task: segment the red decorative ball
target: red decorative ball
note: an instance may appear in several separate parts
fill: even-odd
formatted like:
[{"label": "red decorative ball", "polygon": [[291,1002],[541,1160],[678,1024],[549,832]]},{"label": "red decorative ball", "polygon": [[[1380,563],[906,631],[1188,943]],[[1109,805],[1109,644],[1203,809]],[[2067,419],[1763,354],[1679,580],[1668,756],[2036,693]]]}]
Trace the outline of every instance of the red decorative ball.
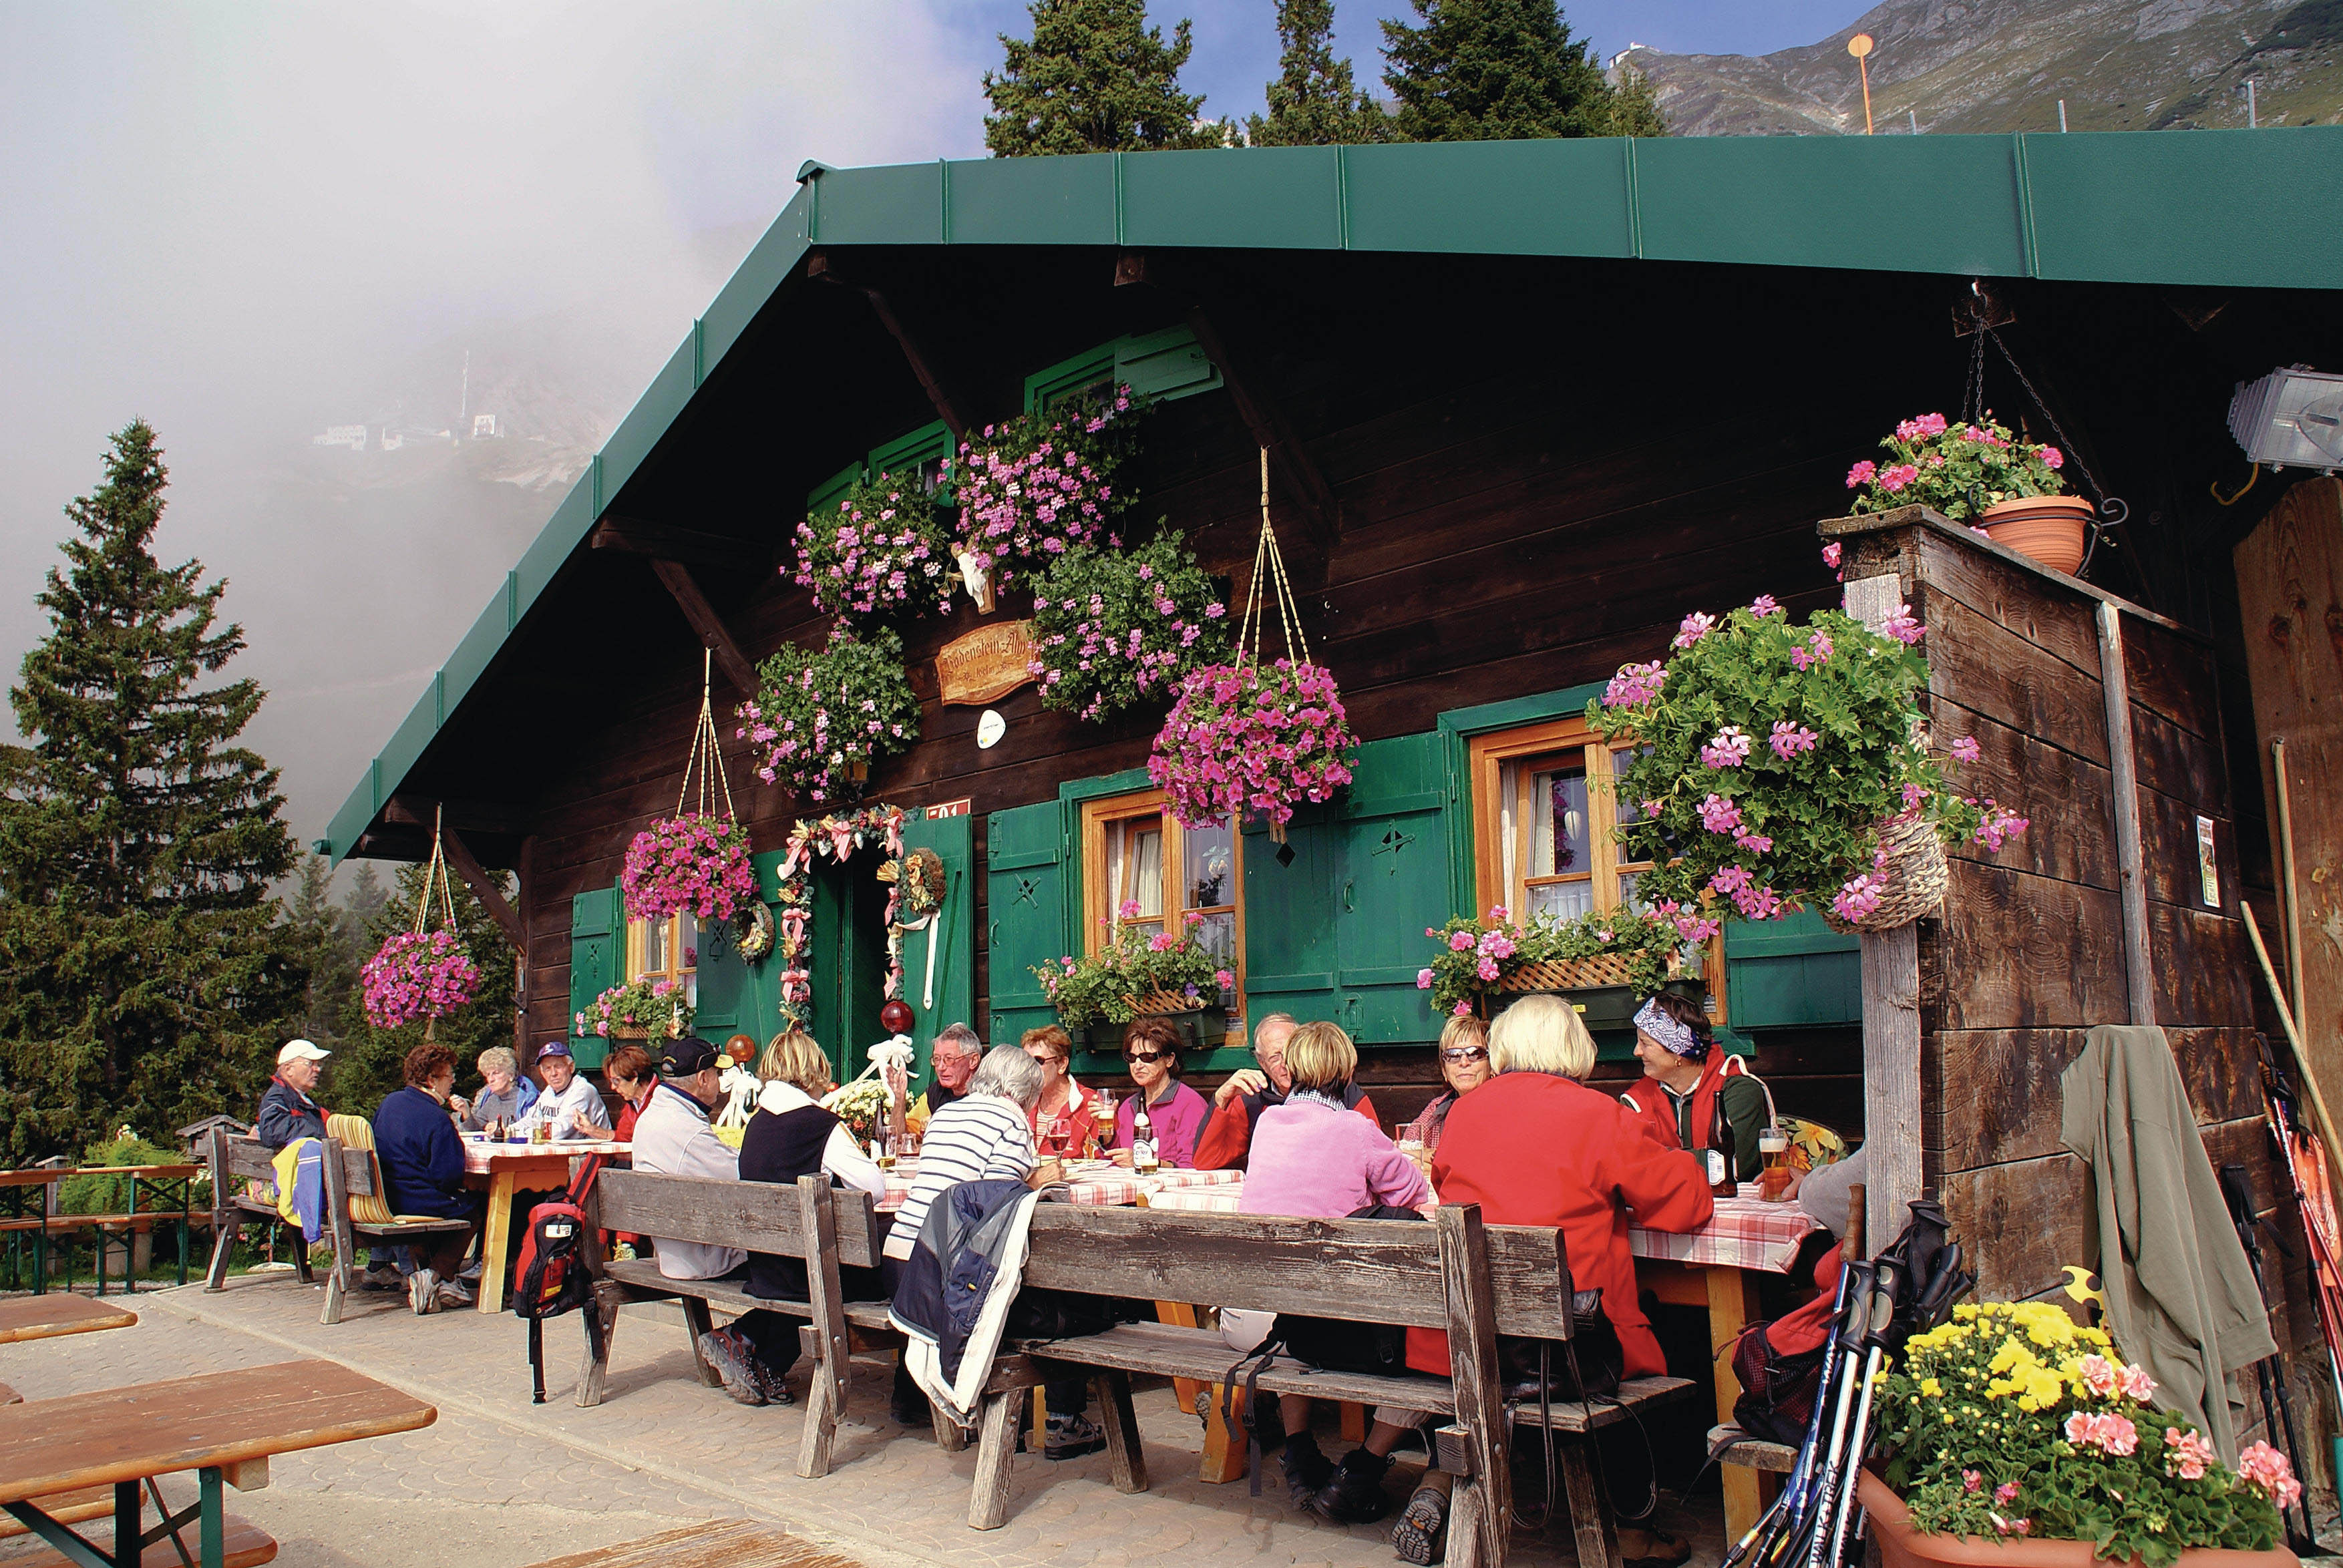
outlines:
[{"label": "red decorative ball", "polygon": [[893,1000],[885,1003],[880,1013],[880,1026],[891,1034],[910,1034],[917,1019],[913,1011],[902,1000]]}]

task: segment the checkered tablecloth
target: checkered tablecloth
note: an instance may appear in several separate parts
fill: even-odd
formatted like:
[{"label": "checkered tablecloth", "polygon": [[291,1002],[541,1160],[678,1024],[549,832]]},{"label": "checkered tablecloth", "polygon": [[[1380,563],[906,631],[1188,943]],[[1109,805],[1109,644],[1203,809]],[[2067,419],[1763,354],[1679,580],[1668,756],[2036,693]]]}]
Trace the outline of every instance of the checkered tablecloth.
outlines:
[{"label": "checkered tablecloth", "polygon": [[545,1144],[498,1142],[468,1139],[463,1141],[467,1174],[486,1176],[493,1173],[495,1164],[545,1159],[550,1156],[575,1156],[594,1153],[629,1155],[631,1143],[608,1141],[564,1141]]},{"label": "checkered tablecloth", "polygon": [[[1784,1273],[1793,1265],[1805,1237],[1819,1225],[1793,1203],[1769,1203],[1755,1197],[1716,1200],[1715,1220],[1697,1232],[1677,1235],[1630,1228],[1630,1249],[1639,1257]],[[1151,1207],[1191,1211],[1237,1212],[1244,1191],[1242,1180],[1155,1193],[1151,1198]]]},{"label": "checkered tablecloth", "polygon": [[1630,1227],[1630,1248],[1637,1257],[1771,1272],[1785,1272],[1791,1268],[1806,1236],[1821,1226],[1793,1201],[1771,1202],[1752,1195],[1715,1200],[1713,1221],[1694,1232],[1674,1234]]},{"label": "checkered tablecloth", "polygon": [[[1064,1200],[1079,1206],[1122,1206],[1134,1204],[1141,1191],[1148,1193],[1151,1206],[1176,1206],[1164,1201],[1172,1195],[1199,1192],[1242,1192],[1242,1173],[1235,1171],[1161,1170],[1151,1177],[1138,1177],[1124,1170],[1111,1169],[1078,1173],[1064,1187]],[[876,1207],[881,1213],[900,1208],[916,1180],[916,1167],[899,1162],[888,1174],[888,1191]],[[1225,1206],[1233,1210],[1233,1199]]]}]

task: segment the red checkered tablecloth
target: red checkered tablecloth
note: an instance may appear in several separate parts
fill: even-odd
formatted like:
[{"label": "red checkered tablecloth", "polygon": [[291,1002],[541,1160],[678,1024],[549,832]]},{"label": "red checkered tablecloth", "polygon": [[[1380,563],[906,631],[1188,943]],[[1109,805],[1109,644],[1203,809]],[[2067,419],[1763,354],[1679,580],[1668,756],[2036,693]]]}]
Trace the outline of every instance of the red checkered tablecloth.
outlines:
[{"label": "red checkered tablecloth", "polygon": [[1690,1233],[1674,1234],[1630,1227],[1630,1248],[1637,1257],[1769,1272],[1785,1272],[1791,1268],[1806,1236],[1822,1226],[1793,1201],[1772,1202],[1752,1196],[1715,1200],[1715,1215],[1710,1224]]},{"label": "red checkered tablecloth", "polygon": [[[1789,1271],[1805,1236],[1819,1226],[1793,1202],[1771,1203],[1756,1198],[1717,1199],[1714,1221],[1698,1231],[1679,1235],[1630,1228],[1630,1249],[1639,1257],[1775,1272]],[[1242,1180],[1152,1194],[1151,1207],[1191,1211],[1237,1212],[1244,1191]]]},{"label": "red checkered tablecloth", "polygon": [[[1242,1172],[1232,1171],[1162,1170],[1151,1177],[1140,1178],[1126,1171],[1112,1168],[1078,1173],[1063,1186],[1064,1200],[1079,1206],[1121,1206],[1134,1204],[1141,1191],[1147,1192],[1153,1206],[1174,1206],[1163,1201],[1170,1195],[1199,1191],[1242,1191]],[[876,1208],[883,1213],[900,1208],[916,1180],[916,1166],[900,1161],[888,1173],[888,1191]]]},{"label": "red checkered tablecloth", "polygon": [[487,1141],[483,1140],[465,1139],[464,1147],[467,1174],[484,1176],[492,1174],[496,1165],[595,1153],[629,1155],[631,1143],[608,1141],[565,1141],[542,1144]]}]

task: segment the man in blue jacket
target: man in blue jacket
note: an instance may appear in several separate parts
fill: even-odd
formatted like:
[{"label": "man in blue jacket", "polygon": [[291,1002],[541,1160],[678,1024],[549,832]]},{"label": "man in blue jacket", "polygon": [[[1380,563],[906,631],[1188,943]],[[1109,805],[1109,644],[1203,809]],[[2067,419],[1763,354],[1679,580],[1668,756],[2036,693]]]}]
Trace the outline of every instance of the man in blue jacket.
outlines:
[{"label": "man in blue jacket", "polygon": [[301,1137],[322,1139],[327,1135],[325,1111],[311,1096],[318,1082],[323,1063],[331,1053],[304,1038],[287,1042],[278,1054],[277,1070],[260,1101],[256,1121],[256,1136],[264,1148],[274,1153]]},{"label": "man in blue jacket", "polygon": [[418,1316],[449,1306],[470,1306],[475,1299],[458,1276],[485,1211],[481,1197],[464,1189],[465,1156],[447,1106],[455,1083],[455,1057],[446,1046],[427,1042],[412,1049],[403,1062],[406,1087],[385,1098],[375,1117],[375,1136],[386,1199],[393,1213],[461,1219],[471,1222],[466,1231],[437,1233],[415,1248],[417,1268],[408,1282],[410,1304]]}]

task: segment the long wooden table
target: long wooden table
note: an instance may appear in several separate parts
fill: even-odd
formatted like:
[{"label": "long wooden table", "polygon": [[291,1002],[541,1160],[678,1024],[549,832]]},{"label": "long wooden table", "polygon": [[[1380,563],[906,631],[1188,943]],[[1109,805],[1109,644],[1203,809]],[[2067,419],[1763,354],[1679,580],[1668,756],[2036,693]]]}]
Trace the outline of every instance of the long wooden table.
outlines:
[{"label": "long wooden table", "polygon": [[136,1313],[112,1304],[65,1292],[0,1300],[0,1344],[131,1326],[138,1321]]},{"label": "long wooden table", "polygon": [[483,1265],[477,1300],[479,1312],[498,1313],[507,1305],[507,1276],[512,1244],[512,1213],[518,1193],[558,1191],[568,1186],[573,1158],[587,1154],[628,1155],[629,1143],[604,1141],[571,1141],[546,1143],[498,1142],[466,1137],[467,1186],[488,1194],[482,1244]]},{"label": "long wooden table", "polygon": [[[276,1454],[417,1429],[436,1421],[437,1408],[333,1362],[305,1360],[0,1407],[0,1504],[78,1568],[126,1568],[140,1561],[141,1551],[194,1523],[200,1537],[199,1568],[231,1568],[232,1562],[260,1562],[274,1554],[274,1543],[245,1526],[232,1534],[223,1509],[223,1483],[249,1491],[267,1484],[268,1459]],[[37,1505],[37,1501],[96,1486],[114,1489],[115,1550],[101,1548]],[[161,1523],[143,1530],[142,1484],[151,1489],[155,1477],[191,1469],[198,1473],[198,1501],[176,1513],[165,1513],[159,1492],[155,1492]]]}]

